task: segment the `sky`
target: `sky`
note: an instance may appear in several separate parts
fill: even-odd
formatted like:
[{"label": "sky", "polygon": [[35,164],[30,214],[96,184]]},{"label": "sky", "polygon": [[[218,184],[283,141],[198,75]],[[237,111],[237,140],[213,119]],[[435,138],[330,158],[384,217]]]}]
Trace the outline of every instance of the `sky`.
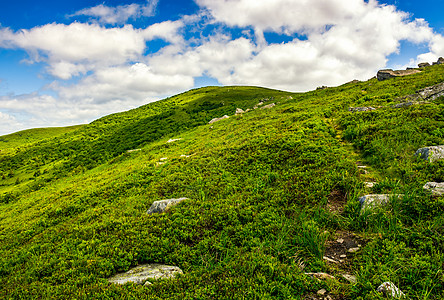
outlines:
[{"label": "sky", "polygon": [[310,91],[319,86],[336,86],[355,79],[366,80],[374,76],[382,68],[402,69],[420,62],[432,62],[444,55],[444,2],[440,0],[245,0],[78,0],[69,1],[49,0],[24,0],[0,1],[0,135],[31,128],[74,125],[88,123],[102,116],[131,109],[193,88],[211,85],[241,85],[260,86],[296,92]]}]

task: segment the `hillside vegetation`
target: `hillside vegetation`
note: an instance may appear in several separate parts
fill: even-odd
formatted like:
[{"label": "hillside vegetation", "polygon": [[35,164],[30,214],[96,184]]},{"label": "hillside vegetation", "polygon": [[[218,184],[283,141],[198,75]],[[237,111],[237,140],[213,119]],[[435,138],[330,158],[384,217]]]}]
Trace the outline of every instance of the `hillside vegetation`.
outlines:
[{"label": "hillside vegetation", "polygon": [[[316,292],[324,288],[332,299],[384,299],[375,289],[383,282],[392,281],[411,299],[444,299],[444,201],[442,197],[433,198],[421,188],[428,181],[444,182],[444,161],[428,162],[413,155],[418,148],[444,144],[444,98],[440,97],[430,102],[401,108],[393,108],[398,98],[444,81],[444,65],[425,68],[421,73],[379,82],[375,79],[304,93],[292,93],[254,87],[210,87],[194,90],[126,112],[108,116],[71,130],[23,139],[20,135],[7,135],[8,145],[0,144],[0,298],[11,299],[316,299]],[[166,280],[156,280],[149,286],[132,284],[114,285],[106,280],[113,275],[144,263],[161,263],[180,267],[185,274]],[[352,237],[360,241],[360,249],[338,264],[323,259],[340,237]],[[391,200],[386,206],[362,213],[358,197],[374,193],[404,195]],[[155,200],[189,197],[164,213],[149,215],[145,212]],[[320,280],[306,273],[323,272],[333,275],[336,279]],[[350,113],[348,107],[373,106],[377,110]],[[345,273],[356,276],[356,282],[349,282],[340,275]],[[209,120],[224,115],[231,117],[208,125]],[[252,110],[235,116],[236,108]],[[274,102],[277,106],[260,109]],[[375,183],[372,188],[365,185],[370,181]]]}]

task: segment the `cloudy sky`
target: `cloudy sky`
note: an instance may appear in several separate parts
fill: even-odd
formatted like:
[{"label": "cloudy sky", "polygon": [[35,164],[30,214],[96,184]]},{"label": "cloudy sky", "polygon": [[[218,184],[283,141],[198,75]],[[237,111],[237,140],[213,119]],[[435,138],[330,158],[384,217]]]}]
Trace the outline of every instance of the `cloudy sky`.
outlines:
[{"label": "cloudy sky", "polygon": [[86,123],[107,114],[127,110],[196,87],[211,85],[255,85],[291,91],[308,91],[321,85],[334,86],[354,79],[365,80],[373,77],[380,68],[404,68],[425,61],[431,62],[444,55],[444,4],[442,0],[367,0],[99,0],[75,0],[71,1],[49,0],[0,1],[0,135],[28,128],[58,126]]}]

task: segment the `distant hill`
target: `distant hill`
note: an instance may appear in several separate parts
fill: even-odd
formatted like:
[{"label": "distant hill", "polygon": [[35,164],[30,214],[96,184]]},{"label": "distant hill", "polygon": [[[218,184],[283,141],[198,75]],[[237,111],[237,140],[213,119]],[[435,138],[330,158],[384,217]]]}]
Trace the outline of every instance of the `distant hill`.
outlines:
[{"label": "distant hill", "polygon": [[[444,299],[444,254],[444,198],[432,196],[422,188],[428,182],[444,182],[444,161],[429,162],[414,154],[421,147],[444,145],[444,96],[422,99],[417,91],[444,82],[444,65],[433,65],[416,74],[379,81],[375,78],[364,82],[354,81],[338,87],[325,87],[306,93],[292,93],[256,87],[210,87],[193,90],[126,112],[110,115],[79,127],[37,129],[0,137],[0,298],[11,299],[324,299],[384,299],[377,289],[383,282],[391,282],[411,299]],[[108,279],[118,273],[149,263],[178,266],[184,273],[172,279],[150,279],[151,285],[109,283]],[[386,195],[386,201],[367,210],[361,208],[360,197],[371,194]],[[146,213],[155,200],[182,199],[162,213]],[[210,124],[212,119],[229,116]]]}]

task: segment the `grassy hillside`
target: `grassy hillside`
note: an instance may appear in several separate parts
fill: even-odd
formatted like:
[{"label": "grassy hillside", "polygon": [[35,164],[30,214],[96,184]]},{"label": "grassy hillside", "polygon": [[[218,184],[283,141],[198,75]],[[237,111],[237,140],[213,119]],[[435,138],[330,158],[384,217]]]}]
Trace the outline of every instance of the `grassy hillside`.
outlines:
[{"label": "grassy hillside", "polygon": [[[396,98],[444,81],[444,66],[433,66],[418,74],[379,82],[375,79],[301,94],[296,94],[254,87],[210,87],[191,91],[123,113],[111,115],[67,133],[20,147],[0,157],[0,298],[16,299],[314,299],[318,290],[324,288],[333,299],[383,299],[376,289],[383,281],[393,281],[410,299],[440,299],[444,297],[443,265],[444,203],[443,198],[432,198],[421,190],[426,181],[443,181],[443,162],[428,163],[413,156],[415,150],[423,146],[444,144],[444,103],[442,97],[430,103],[395,109]],[[173,280],[157,280],[150,286],[109,284],[106,278],[140,264],[153,262],[179,266],[185,274]],[[337,239],[351,237],[361,241],[360,250],[339,264],[330,263],[322,258],[332,251]],[[370,213],[361,213],[357,197],[370,193],[395,193],[405,195]],[[180,197],[190,198],[162,214],[146,215],[146,211],[155,200]],[[324,281],[308,276],[306,272],[327,272],[337,279]],[[349,106],[374,106],[378,110],[353,113],[348,111]],[[357,283],[351,283],[341,277],[345,273],[357,276]],[[277,105],[268,109],[252,108],[260,102]],[[207,121],[227,114],[231,118],[211,124]],[[236,108],[253,109],[247,113],[235,116]],[[365,187],[365,181],[375,181],[374,188]],[[365,173],[359,165],[367,165]]]}]

